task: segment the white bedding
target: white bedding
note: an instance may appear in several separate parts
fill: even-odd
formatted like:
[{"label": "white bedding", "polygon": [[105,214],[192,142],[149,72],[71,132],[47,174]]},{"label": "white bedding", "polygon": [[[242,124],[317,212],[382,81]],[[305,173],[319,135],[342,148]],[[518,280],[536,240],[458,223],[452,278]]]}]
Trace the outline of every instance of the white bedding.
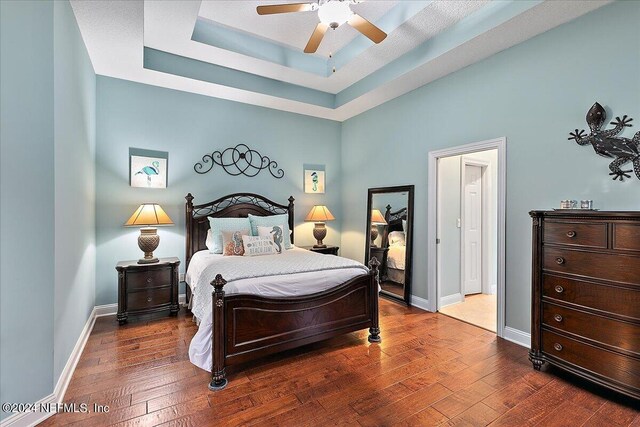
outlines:
[{"label": "white bedding", "polygon": [[387,256],[387,268],[402,270],[406,269],[405,268],[406,250],[406,246],[402,245],[397,245],[393,246],[390,246]]},{"label": "white bedding", "polygon": [[207,251],[199,251],[191,258],[185,279],[192,292],[192,301],[191,310],[199,324],[198,331],[190,343],[189,354],[191,363],[210,372],[212,364],[211,339],[212,321],[211,294],[213,289],[210,283],[217,274],[221,274],[228,282],[224,288],[225,294],[249,294],[276,297],[307,295],[327,290],[359,275],[367,273],[368,269],[360,263],[344,258],[316,253],[298,248],[293,248],[280,254],[255,257],[237,257],[212,254]]}]

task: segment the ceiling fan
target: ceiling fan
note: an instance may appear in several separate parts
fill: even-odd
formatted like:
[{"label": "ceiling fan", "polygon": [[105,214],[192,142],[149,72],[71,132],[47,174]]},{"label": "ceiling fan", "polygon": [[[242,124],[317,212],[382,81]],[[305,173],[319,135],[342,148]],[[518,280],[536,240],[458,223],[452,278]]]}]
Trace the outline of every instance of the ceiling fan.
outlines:
[{"label": "ceiling fan", "polygon": [[345,23],[350,25],[377,44],[386,38],[387,34],[370,22],[352,11],[349,5],[361,2],[358,0],[318,0],[317,2],[305,3],[297,3],[257,6],[257,11],[258,15],[279,14],[283,13],[317,11],[320,20],[310,38],[304,50],[305,53],[315,53],[323,38],[326,32],[330,28],[335,29]]}]

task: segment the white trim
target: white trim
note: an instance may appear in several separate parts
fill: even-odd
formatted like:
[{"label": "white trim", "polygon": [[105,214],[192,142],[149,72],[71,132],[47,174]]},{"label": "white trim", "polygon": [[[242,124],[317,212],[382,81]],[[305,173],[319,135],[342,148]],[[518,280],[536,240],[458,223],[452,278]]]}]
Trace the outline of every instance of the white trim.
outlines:
[{"label": "white trim", "polygon": [[425,299],[422,298],[415,295],[410,295],[410,301],[412,306],[428,311],[430,311],[430,307],[429,300]]},{"label": "white trim", "polygon": [[[94,326],[97,318],[110,315],[115,315],[117,312],[117,304],[94,306],[85,324],[58,380],[53,393],[35,402],[36,404],[45,405],[51,403],[62,403],[68,386]],[[0,421],[0,427],[10,427],[35,426],[56,413],[54,412],[25,412],[21,413],[16,413]],[[185,303],[185,294],[179,294],[179,304]]]},{"label": "white trim", "polygon": [[460,292],[459,292],[454,294],[446,296],[441,297],[439,303],[439,308],[442,308],[451,305],[459,303],[464,301],[464,297],[462,293]]},{"label": "white trim", "polygon": [[505,326],[503,338],[507,340],[520,345],[529,349],[531,345],[531,336],[530,334],[511,327]]},{"label": "white trim", "polygon": [[428,292],[431,310],[435,312],[438,308],[438,297],[440,293],[437,270],[437,210],[438,206],[437,199],[438,172],[437,162],[439,158],[466,154],[493,149],[497,149],[498,153],[498,225],[497,233],[498,237],[497,294],[497,336],[504,337],[505,321],[505,262],[506,252],[505,248],[506,216],[506,136],[495,139],[429,152],[428,159],[428,232],[427,236],[428,254]]}]

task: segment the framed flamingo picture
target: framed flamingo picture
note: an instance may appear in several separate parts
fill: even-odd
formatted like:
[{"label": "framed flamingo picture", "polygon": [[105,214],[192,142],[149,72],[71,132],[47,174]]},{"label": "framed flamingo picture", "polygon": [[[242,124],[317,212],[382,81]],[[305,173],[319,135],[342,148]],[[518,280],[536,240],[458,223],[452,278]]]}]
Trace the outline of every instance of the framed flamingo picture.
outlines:
[{"label": "framed flamingo picture", "polygon": [[168,180],[168,152],[130,148],[129,151],[129,165],[130,187],[155,188],[166,188]]}]

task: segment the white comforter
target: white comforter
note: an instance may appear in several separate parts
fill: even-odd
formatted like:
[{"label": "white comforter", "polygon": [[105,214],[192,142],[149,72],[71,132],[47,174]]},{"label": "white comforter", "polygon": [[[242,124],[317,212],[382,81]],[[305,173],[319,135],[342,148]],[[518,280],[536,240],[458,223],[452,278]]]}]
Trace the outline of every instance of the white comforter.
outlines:
[{"label": "white comforter", "polygon": [[198,331],[190,343],[189,355],[192,363],[207,371],[211,370],[212,293],[213,289],[210,283],[218,273],[228,281],[224,288],[225,294],[248,294],[277,297],[307,295],[326,290],[345,282],[354,277],[368,272],[367,268],[360,263],[341,257],[319,254],[298,248],[294,248],[281,254],[251,257],[224,256],[202,251],[195,254],[190,261],[188,270],[185,278],[192,291],[192,311],[195,317],[200,323]]},{"label": "white comforter", "polygon": [[406,246],[400,245],[396,245],[394,246],[390,246],[387,256],[387,267],[394,269],[403,270],[405,269],[406,251]]}]

